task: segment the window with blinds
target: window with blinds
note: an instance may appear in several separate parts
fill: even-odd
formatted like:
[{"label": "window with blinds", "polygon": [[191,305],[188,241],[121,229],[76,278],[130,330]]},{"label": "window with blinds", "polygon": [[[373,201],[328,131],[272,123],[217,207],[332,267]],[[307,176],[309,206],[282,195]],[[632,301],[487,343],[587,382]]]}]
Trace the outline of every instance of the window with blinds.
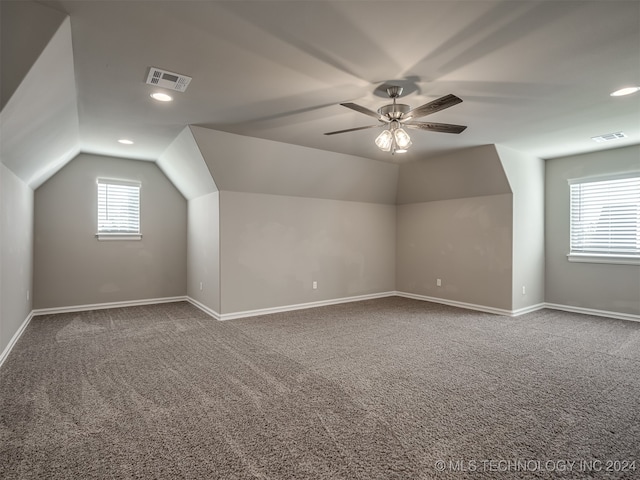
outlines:
[{"label": "window with blinds", "polygon": [[137,239],[141,238],[140,231],[140,183],[106,179],[97,179],[98,220],[97,235],[99,239]]},{"label": "window with blinds", "polygon": [[637,263],[640,259],[640,173],[598,178],[570,180],[570,248],[569,259],[575,261],[583,261],[600,257],[601,261],[615,263]]}]

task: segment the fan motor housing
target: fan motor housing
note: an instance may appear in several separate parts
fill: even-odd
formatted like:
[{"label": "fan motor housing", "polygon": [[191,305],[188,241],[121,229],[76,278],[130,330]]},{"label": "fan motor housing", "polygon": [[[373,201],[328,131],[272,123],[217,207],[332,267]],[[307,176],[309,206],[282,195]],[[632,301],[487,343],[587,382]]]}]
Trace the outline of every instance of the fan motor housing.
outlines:
[{"label": "fan motor housing", "polygon": [[410,106],[405,104],[390,104],[382,106],[378,109],[378,113],[382,116],[392,119],[400,119],[404,115],[410,111]]}]

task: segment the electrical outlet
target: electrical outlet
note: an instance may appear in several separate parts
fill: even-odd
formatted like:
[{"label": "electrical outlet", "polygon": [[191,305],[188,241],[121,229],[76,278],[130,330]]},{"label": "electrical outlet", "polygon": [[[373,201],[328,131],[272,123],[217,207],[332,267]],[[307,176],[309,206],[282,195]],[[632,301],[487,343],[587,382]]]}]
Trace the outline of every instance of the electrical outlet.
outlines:
[{"label": "electrical outlet", "polygon": [[313,281],[312,283],[312,287],[313,289],[317,289],[318,288],[318,284],[317,281]]},{"label": "electrical outlet", "polygon": [[524,286],[522,286],[522,295],[526,295],[526,287]]},{"label": "electrical outlet", "polygon": [[437,287],[441,287],[442,285],[442,281],[439,277],[438,279],[437,277],[436,282]]},{"label": "electrical outlet", "polygon": [[200,282],[199,288],[200,286],[200,291],[204,290],[203,289],[203,282]]},{"label": "electrical outlet", "polygon": [[30,297],[30,291],[28,290],[27,289],[26,296],[27,301],[29,301]]}]

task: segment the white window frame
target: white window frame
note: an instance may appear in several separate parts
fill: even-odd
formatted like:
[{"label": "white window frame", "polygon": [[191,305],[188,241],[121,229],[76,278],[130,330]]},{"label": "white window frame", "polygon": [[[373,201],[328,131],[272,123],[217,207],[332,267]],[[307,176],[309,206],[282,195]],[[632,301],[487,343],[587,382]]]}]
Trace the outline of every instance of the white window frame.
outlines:
[{"label": "white window frame", "polygon": [[[570,192],[570,232],[568,260],[574,262],[640,265],[640,171],[620,174],[572,179],[568,180]],[[597,234],[595,228],[603,228],[611,236],[610,225],[603,225],[601,221],[602,210],[608,208],[614,207],[619,220],[625,221],[630,243],[627,247],[621,244],[619,236],[609,243],[604,239],[602,230]],[[618,208],[622,205],[628,206],[633,210],[625,216]]]},{"label": "white window frame", "polygon": [[[104,178],[99,178],[96,180],[97,216],[97,229],[96,238],[101,241],[108,240],[141,240],[142,236],[140,228],[141,182],[124,180]],[[100,191],[102,185],[106,186],[107,192],[110,187],[133,187],[137,189],[137,194],[136,198],[131,198],[131,200],[137,203],[137,231],[124,228],[120,230],[116,228],[109,229],[100,226],[105,220],[101,214],[102,203]]]}]

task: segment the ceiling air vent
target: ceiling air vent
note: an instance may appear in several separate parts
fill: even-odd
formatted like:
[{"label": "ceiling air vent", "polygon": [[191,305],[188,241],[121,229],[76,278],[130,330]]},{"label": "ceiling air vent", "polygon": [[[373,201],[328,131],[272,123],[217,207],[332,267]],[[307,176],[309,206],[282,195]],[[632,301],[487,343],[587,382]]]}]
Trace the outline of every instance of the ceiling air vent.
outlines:
[{"label": "ceiling air vent", "polygon": [[591,137],[593,141],[600,143],[619,139],[627,137],[627,135],[623,132],[618,132],[614,133],[611,133],[593,137]]},{"label": "ceiling air vent", "polygon": [[184,92],[192,79],[191,77],[184,75],[163,70],[153,67],[151,67],[145,83],[180,92]]}]

